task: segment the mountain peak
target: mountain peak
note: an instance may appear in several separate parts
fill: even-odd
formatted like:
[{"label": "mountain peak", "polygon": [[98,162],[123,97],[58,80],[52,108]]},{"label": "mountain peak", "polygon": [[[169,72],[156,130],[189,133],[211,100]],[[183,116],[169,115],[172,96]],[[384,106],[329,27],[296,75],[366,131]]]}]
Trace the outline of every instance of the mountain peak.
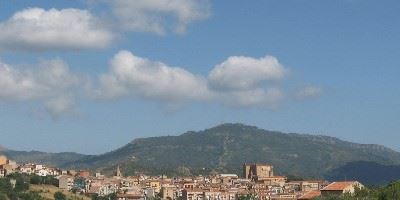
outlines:
[{"label": "mountain peak", "polygon": [[244,124],[242,123],[222,123],[222,124],[215,126],[211,128],[205,130],[223,130],[230,129],[243,130],[247,130],[252,129],[252,130],[256,129],[260,129],[258,127]]}]

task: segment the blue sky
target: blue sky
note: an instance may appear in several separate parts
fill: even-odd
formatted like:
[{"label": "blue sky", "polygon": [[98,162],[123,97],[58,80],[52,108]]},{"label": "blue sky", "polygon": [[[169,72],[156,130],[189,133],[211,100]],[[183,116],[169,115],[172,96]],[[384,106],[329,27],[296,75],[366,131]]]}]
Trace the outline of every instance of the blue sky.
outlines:
[{"label": "blue sky", "polygon": [[123,0],[103,1],[88,0],[28,1],[19,0],[9,1],[0,0],[0,110],[1,144],[12,149],[49,151],[53,152],[74,151],[85,153],[102,153],[119,147],[138,137],[180,134],[190,130],[200,130],[227,122],[238,122],[278,131],[329,135],[356,142],[381,144],[399,150],[400,110],[400,70],[398,57],[400,53],[400,2],[393,0],[382,1],[372,0],[262,0],[244,4],[243,1],[203,1],[181,0],[127,1]]}]

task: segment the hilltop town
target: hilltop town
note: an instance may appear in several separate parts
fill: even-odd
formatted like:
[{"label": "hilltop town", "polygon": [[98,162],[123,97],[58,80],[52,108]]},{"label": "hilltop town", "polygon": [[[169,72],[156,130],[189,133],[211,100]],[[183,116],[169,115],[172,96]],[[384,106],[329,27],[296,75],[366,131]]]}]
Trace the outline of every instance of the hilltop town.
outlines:
[{"label": "hilltop town", "polygon": [[364,188],[362,184],[356,181],[336,182],[330,183],[324,180],[288,180],[288,177],[274,174],[274,166],[269,164],[257,163],[247,163],[243,164],[243,174],[239,175],[235,174],[216,174],[204,176],[180,177],[168,177],[164,175],[156,176],[151,176],[141,175],[125,177],[119,167],[116,167],[114,176],[106,176],[99,173],[92,174],[86,170],[72,170],[60,169],[39,164],[30,163],[24,164],[18,164],[14,161],[8,159],[4,156],[0,156],[0,177],[5,177],[14,174],[19,174],[31,177],[30,182],[36,184],[32,177],[49,177],[53,179],[52,183],[62,191],[69,191],[89,196],[105,197],[111,195],[115,195],[118,200],[127,200],[166,199],[173,200],[177,199],[184,200],[209,200],[214,199],[229,200],[245,198],[250,198],[266,200],[281,200],[312,199],[321,196],[327,196],[345,194],[352,194],[359,188]]}]

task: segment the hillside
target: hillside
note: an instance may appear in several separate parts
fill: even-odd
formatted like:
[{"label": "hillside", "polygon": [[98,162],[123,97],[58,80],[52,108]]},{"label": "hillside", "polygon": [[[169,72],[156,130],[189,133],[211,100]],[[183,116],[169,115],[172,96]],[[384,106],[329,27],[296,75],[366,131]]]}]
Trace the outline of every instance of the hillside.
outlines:
[{"label": "hillside", "polygon": [[[191,131],[178,136],[167,136],[136,139],[124,146],[114,151],[99,155],[84,155],[73,153],[48,153],[33,151],[28,152],[24,151],[0,150],[0,154],[5,154],[21,163],[30,162],[37,162],[63,168],[82,168],[111,173],[120,164],[127,175],[135,173],[164,174],[174,175],[178,174],[183,175],[209,173],[215,171],[241,174],[241,165],[246,162],[264,162],[273,164],[278,174],[317,178],[327,177],[332,178],[339,178],[340,174],[347,169],[345,164],[361,161],[357,166],[362,167],[367,163],[379,163],[379,165],[400,165],[400,153],[379,145],[359,144],[343,141],[333,137],[276,132],[260,129],[256,127],[239,124],[223,124],[212,128],[196,132]],[[386,183],[386,181],[373,180],[374,183]]]},{"label": "hillside", "polygon": [[344,165],[329,172],[325,177],[329,180],[333,181],[342,180],[358,180],[364,184],[369,185],[385,185],[400,179],[400,166],[388,165],[384,165],[377,163],[373,162],[359,161],[351,162]]},{"label": "hillside", "polygon": [[50,200],[54,199],[54,194],[57,192],[61,192],[66,195],[67,199],[70,200],[90,200],[92,199],[88,197],[83,195],[78,194],[74,194],[71,192],[65,191],[57,188],[57,187],[50,185],[30,185],[30,189],[28,190],[38,192],[40,195],[46,199]]},{"label": "hillside", "polygon": [[60,153],[48,153],[36,151],[22,151],[8,150],[4,148],[5,149],[0,149],[0,154],[3,154],[12,159],[15,160],[19,163],[39,163],[48,165],[52,166],[56,166],[60,167],[65,165],[67,163],[73,162],[80,159],[83,159],[91,156],[88,156],[80,154],[68,152]]},{"label": "hillside", "polygon": [[175,174],[206,173],[212,171],[241,173],[241,165],[246,162],[266,162],[274,165],[277,172],[281,174],[320,178],[329,172],[349,162],[360,161],[368,161],[388,165],[400,165],[400,153],[379,145],[359,144],[343,141],[333,137],[297,134],[288,134],[260,129],[256,127],[239,124],[224,124],[216,127],[197,132],[188,132],[178,136],[167,136],[136,139],[130,143],[112,152],[96,156],[86,157],[64,164],[63,167],[76,167],[101,169],[108,171],[114,169],[117,164],[122,164],[124,170],[129,174],[135,172]]}]

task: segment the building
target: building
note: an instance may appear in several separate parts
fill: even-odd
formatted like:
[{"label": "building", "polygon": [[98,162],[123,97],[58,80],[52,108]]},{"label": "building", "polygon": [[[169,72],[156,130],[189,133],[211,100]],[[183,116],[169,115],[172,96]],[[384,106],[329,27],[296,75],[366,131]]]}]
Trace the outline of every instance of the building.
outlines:
[{"label": "building", "polygon": [[6,156],[2,155],[0,155],[0,166],[3,165],[7,164],[7,160],[8,160]]},{"label": "building", "polygon": [[35,169],[34,165],[32,164],[27,164],[19,166],[19,169],[20,173],[25,174],[26,174],[30,175],[34,173]]},{"label": "building", "polygon": [[121,172],[120,167],[118,164],[116,171],[114,175],[116,176],[114,177],[122,177],[122,173]]},{"label": "building", "polygon": [[321,195],[324,196],[338,195],[349,194],[354,194],[356,188],[364,188],[364,186],[360,183],[357,181],[345,181],[343,182],[333,182],[327,186],[322,189],[321,190]]},{"label": "building", "polygon": [[162,187],[161,191],[162,195],[162,199],[174,200],[177,199],[177,192],[178,188],[174,186],[164,186],[166,187]]},{"label": "building", "polygon": [[298,200],[311,200],[316,198],[320,196],[321,196],[321,191],[319,190],[313,190],[315,191],[311,191],[307,192],[303,195],[298,198]]},{"label": "building", "polygon": [[266,164],[254,163],[256,164],[247,164],[247,163],[243,165],[243,177],[247,179],[257,180],[260,179],[272,177],[274,176],[273,167],[272,165]]},{"label": "building", "polygon": [[0,177],[4,177],[6,174],[5,170],[0,168]]},{"label": "building", "polygon": [[15,165],[5,164],[3,165],[2,166],[1,164],[0,169],[4,170],[3,171],[4,176],[9,175],[7,174],[11,174],[15,172],[17,168]]},{"label": "building", "polygon": [[90,176],[90,172],[86,170],[80,170],[78,174],[78,176],[85,178],[88,178]]},{"label": "building", "polygon": [[182,192],[182,194],[183,200],[203,200],[205,199],[204,192],[203,190],[199,189],[184,189]]},{"label": "building", "polygon": [[67,190],[71,190],[73,188],[74,184],[74,178],[70,176],[60,176],[59,179],[59,188],[62,189]]},{"label": "building", "polygon": [[234,181],[238,179],[238,176],[235,174],[219,174],[218,177],[220,181],[219,183],[227,185],[232,185]]}]

